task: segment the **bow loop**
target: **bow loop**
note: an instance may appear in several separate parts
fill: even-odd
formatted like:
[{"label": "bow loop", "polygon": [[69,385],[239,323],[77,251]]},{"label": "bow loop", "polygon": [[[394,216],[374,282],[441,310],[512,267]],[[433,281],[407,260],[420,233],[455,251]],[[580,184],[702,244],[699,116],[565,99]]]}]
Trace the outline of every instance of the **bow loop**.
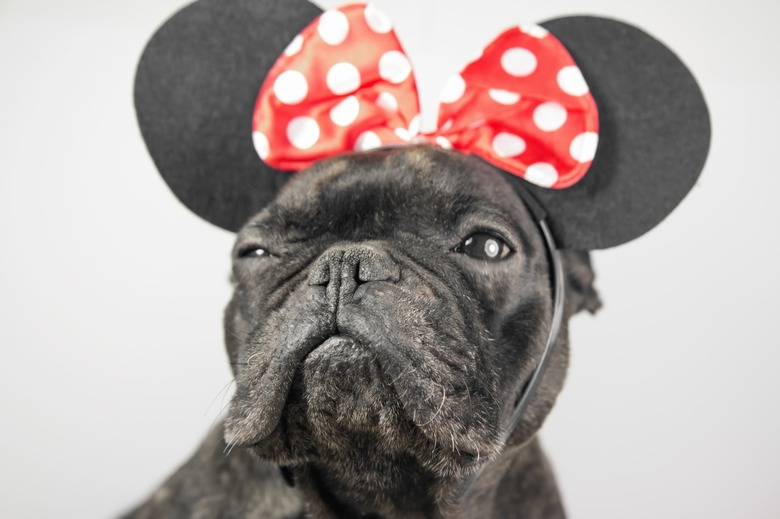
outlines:
[{"label": "bow loop", "polygon": [[586,82],[570,55],[559,41],[543,28],[535,26],[509,28],[487,46],[482,55],[449,80],[442,96],[439,117],[440,133],[450,141],[455,149],[472,152],[499,167],[543,187],[566,188],[582,178],[594,157],[598,138],[598,120],[597,109]]},{"label": "bow loop", "polygon": [[296,37],[269,72],[257,98],[253,120],[253,136],[256,150],[262,159],[271,166],[283,170],[299,170],[322,158],[355,149],[361,151],[389,144],[399,144],[405,141],[396,135],[395,129],[407,130],[420,112],[412,68],[386,16],[371,5],[356,4],[325,12]]}]

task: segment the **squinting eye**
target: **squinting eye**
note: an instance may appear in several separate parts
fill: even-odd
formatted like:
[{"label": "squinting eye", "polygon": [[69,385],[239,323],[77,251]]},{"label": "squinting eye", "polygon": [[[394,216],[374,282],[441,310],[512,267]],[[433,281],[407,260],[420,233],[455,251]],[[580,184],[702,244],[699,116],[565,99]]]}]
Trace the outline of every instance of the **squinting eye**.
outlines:
[{"label": "squinting eye", "polygon": [[493,235],[485,233],[477,233],[469,237],[456,247],[455,252],[464,253],[474,258],[492,261],[497,261],[503,259],[511,253],[511,248],[502,240]]},{"label": "squinting eye", "polygon": [[244,258],[258,257],[267,256],[268,252],[264,249],[259,247],[249,247],[239,252],[239,257]]}]

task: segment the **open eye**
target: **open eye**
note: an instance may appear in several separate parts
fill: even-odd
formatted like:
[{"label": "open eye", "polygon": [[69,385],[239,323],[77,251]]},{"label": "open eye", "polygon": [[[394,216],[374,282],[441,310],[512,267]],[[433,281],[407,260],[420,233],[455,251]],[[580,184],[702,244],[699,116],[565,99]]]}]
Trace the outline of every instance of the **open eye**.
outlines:
[{"label": "open eye", "polygon": [[513,251],[502,239],[487,233],[475,233],[459,244],[454,250],[454,252],[464,253],[474,258],[491,261],[498,261],[504,259]]}]

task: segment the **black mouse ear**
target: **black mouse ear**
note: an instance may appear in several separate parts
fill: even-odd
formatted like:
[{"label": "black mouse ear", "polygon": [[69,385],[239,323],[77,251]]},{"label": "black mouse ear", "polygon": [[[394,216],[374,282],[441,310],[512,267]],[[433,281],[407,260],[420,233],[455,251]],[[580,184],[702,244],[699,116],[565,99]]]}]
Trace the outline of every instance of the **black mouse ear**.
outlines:
[{"label": "black mouse ear", "polygon": [[[709,149],[710,127],[708,111],[701,91],[689,70],[671,50],[638,28],[617,21],[594,17],[577,16],[557,19],[541,24],[564,44],[581,70],[599,109],[599,140],[596,154],[590,169],[580,182],[566,189],[552,190],[526,184],[544,207],[559,246],[571,249],[599,249],[619,245],[640,236],[661,222],[679,203],[694,185],[702,169]],[[524,182],[515,176],[511,182]]]},{"label": "black mouse ear", "polygon": [[303,28],[323,12],[305,0],[199,0],[179,11],[160,28],[149,42],[140,60],[135,81],[135,104],[141,132],[156,166],[171,189],[186,206],[203,218],[227,230],[236,231],[253,214],[266,205],[289,178],[289,174],[271,169],[260,160],[252,144],[252,117],[256,97],[266,75],[284,49]]}]

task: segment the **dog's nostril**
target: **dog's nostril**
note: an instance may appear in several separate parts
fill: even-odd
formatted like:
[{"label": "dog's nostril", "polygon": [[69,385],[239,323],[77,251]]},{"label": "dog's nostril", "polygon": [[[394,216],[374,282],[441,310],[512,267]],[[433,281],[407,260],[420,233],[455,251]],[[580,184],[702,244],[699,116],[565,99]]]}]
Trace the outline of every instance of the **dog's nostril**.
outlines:
[{"label": "dog's nostril", "polygon": [[361,275],[361,261],[358,259],[354,268],[354,272],[353,273],[354,279],[357,284],[361,284],[367,281],[364,276]]},{"label": "dog's nostril", "polygon": [[399,282],[400,278],[400,266],[380,247],[369,244],[360,244],[346,247],[335,247],[327,251],[313,263],[308,279],[309,286],[326,286],[335,281],[347,290],[354,290],[359,285],[375,281]]}]

